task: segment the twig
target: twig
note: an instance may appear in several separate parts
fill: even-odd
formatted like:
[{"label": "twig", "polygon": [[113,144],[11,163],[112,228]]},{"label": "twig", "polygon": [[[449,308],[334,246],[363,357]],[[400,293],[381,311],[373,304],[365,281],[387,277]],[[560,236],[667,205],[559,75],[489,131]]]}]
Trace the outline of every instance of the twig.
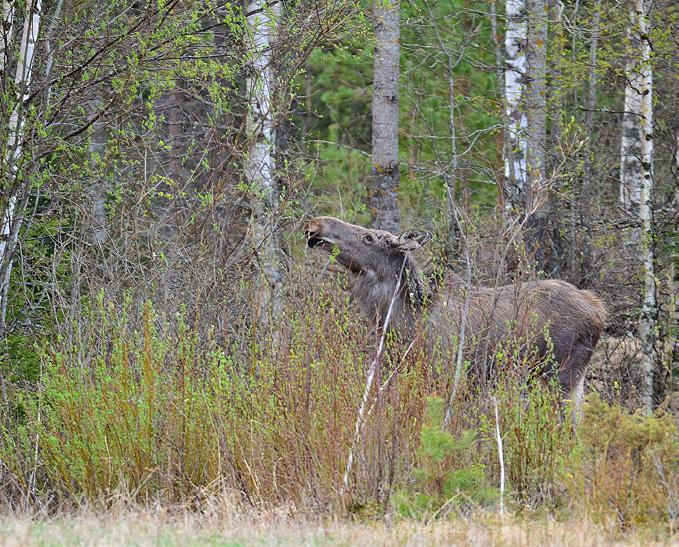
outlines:
[{"label": "twig", "polygon": [[349,452],[346,468],[343,476],[342,487],[340,491],[340,495],[342,498],[349,485],[349,476],[353,467],[354,453],[357,444],[363,429],[367,402],[376,373],[384,346],[386,335],[393,311],[393,306],[401,286],[401,281],[407,259],[406,255],[403,262],[394,290],[383,327],[377,351],[369,369],[364,392],[356,421],[353,441],[351,446]]},{"label": "twig", "polygon": [[502,439],[500,434],[498,404],[497,398],[493,395],[493,401],[495,416],[495,427],[496,439],[498,450],[498,455],[500,466],[500,503],[499,510],[501,515],[505,514],[504,498],[505,484],[505,474]]},{"label": "twig", "polygon": [[447,405],[443,425],[444,429],[448,427],[452,418],[452,407],[457,395],[461,375],[463,366],[463,354],[466,332],[466,325],[469,311],[471,295],[472,273],[470,256],[469,255],[469,243],[461,224],[456,209],[453,209],[456,223],[458,224],[459,232],[462,236],[464,240],[464,253],[465,257],[467,278],[465,288],[465,298],[463,306],[458,344],[455,373],[452,390]]},{"label": "twig", "polygon": [[[416,339],[413,339],[406,350],[401,358],[398,363],[389,376],[378,388],[378,399],[384,392],[398,372],[401,366],[404,362],[413,347],[415,343]],[[365,417],[368,417],[376,406],[376,402],[374,402],[365,414]]]}]

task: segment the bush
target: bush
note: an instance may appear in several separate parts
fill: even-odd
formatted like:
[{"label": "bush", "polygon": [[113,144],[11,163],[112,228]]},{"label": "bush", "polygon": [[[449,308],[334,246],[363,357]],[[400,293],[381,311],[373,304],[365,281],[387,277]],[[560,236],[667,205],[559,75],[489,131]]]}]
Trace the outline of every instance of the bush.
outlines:
[{"label": "bush", "polygon": [[420,445],[417,452],[418,466],[412,471],[412,482],[408,487],[398,491],[394,498],[394,505],[398,513],[405,516],[438,515],[470,505],[487,505],[496,498],[496,490],[487,484],[484,464],[475,458],[477,451],[477,436],[475,431],[466,431],[456,438],[442,427],[444,416],[444,403],[441,398],[429,397],[425,420],[420,435]]},{"label": "bush", "polygon": [[[563,405],[558,387],[554,385],[545,386],[536,380],[521,384],[509,379],[499,386],[497,391],[499,400],[500,428],[503,438],[505,466],[508,486],[517,502],[534,507],[542,503],[554,501],[557,492],[560,467],[563,455],[571,450],[573,442],[573,432],[570,417]],[[485,426],[489,438],[493,435],[494,423],[490,422]]]},{"label": "bush", "polygon": [[662,522],[669,522],[677,518],[679,489],[679,433],[670,415],[664,414],[645,416],[639,412],[631,414],[620,406],[607,404],[597,397],[590,397],[585,407],[583,422],[578,431],[577,444],[565,462],[564,471],[564,480],[574,504],[599,522],[617,521],[622,528],[634,525],[646,525]]},{"label": "bush", "polygon": [[[279,343],[262,346],[258,342],[265,333],[244,330],[232,344],[219,343],[215,334],[191,325],[181,316],[170,319],[159,317],[149,303],[137,310],[131,301],[121,308],[102,299],[86,312],[77,336],[43,341],[40,381],[24,389],[12,389],[16,404],[24,412],[4,417],[0,432],[0,468],[9,472],[0,482],[18,484],[24,495],[57,503],[104,503],[124,499],[132,502],[197,503],[201,498],[228,494],[254,506],[288,503],[316,506],[336,503],[354,431],[355,416],[364,390],[366,363],[370,363],[369,342],[361,337],[346,303],[335,291],[319,291],[303,303],[286,304],[284,324],[276,325]],[[367,501],[380,498],[380,489],[398,477],[394,470],[412,458],[420,427],[425,394],[434,390],[427,352],[415,346],[406,362],[396,364],[400,371],[368,416],[357,452],[349,496]]]}]

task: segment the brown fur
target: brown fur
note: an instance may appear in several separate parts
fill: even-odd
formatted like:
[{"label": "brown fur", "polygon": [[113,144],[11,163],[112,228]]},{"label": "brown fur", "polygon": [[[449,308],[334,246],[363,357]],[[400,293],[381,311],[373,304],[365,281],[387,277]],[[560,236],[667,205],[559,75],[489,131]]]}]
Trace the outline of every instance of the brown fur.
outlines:
[{"label": "brown fur", "polygon": [[[545,280],[493,288],[473,288],[470,297],[467,321],[467,347],[472,348],[473,358],[483,377],[487,376],[487,364],[493,360],[494,351],[501,343],[519,339],[528,340],[529,350],[542,357],[548,353],[548,338],[551,342],[558,368],[555,372],[564,391],[579,396],[586,367],[607,319],[603,302],[591,291],[581,290],[562,280]],[[419,269],[409,252],[429,242],[431,235],[411,230],[399,236],[384,231],[362,228],[331,217],[317,217],[308,223],[305,230],[310,246],[337,253],[337,260],[356,277],[354,295],[368,316],[380,324],[384,322],[401,273],[400,287],[394,300],[391,325],[401,330],[410,330],[421,317],[425,317],[435,339],[453,342],[457,332],[451,332],[451,323],[460,328],[464,303],[464,282],[452,276],[439,288],[427,289]]]}]

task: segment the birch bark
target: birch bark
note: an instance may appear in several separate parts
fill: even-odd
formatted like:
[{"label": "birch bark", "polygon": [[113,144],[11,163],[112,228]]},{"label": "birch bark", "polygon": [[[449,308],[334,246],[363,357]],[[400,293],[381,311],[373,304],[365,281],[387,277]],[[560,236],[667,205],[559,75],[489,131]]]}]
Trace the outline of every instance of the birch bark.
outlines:
[{"label": "birch bark", "polygon": [[632,235],[637,244],[638,258],[643,274],[643,299],[638,330],[642,351],[643,384],[641,398],[644,409],[650,413],[653,409],[654,364],[656,360],[655,343],[656,320],[657,310],[652,221],[653,211],[653,113],[652,98],[653,86],[651,48],[648,36],[650,4],[647,0],[634,0],[629,16],[628,34],[631,47],[629,58],[626,64],[626,82],[621,147],[620,201],[631,214],[638,210],[639,227]]},{"label": "birch bark", "polygon": [[634,5],[630,12],[627,33],[630,46],[630,50],[626,63],[625,71],[626,81],[624,99],[624,109],[622,124],[620,177],[620,201],[624,208],[632,215],[638,214],[641,197],[641,155],[642,125],[639,118],[641,114],[642,104],[643,77],[644,49],[640,39],[640,21],[637,12],[640,2],[643,10],[643,1],[633,0]]},{"label": "birch bark", "polygon": [[400,224],[400,214],[398,206],[399,167],[398,154],[399,104],[400,42],[400,4],[398,0],[374,0],[373,9],[375,32],[374,71],[374,84],[372,104],[372,169],[369,192],[369,205],[374,228],[398,232]]},{"label": "birch bark", "polygon": [[527,75],[526,47],[528,31],[525,0],[506,0],[505,11],[507,25],[505,39],[506,69],[504,73],[504,95],[506,103],[507,126],[505,133],[506,147],[505,162],[505,190],[507,194],[506,205],[508,212],[523,205],[525,188],[527,184],[527,167],[526,162],[528,142],[526,138],[528,123],[525,107],[525,79]]},{"label": "birch bark", "polygon": [[22,152],[22,126],[23,106],[29,95],[36,41],[40,30],[41,14],[41,0],[36,0],[28,6],[23,28],[22,38],[15,76],[16,102],[8,124],[8,133],[7,152],[5,160],[8,167],[7,175],[6,200],[2,217],[2,227],[0,231],[0,338],[4,336],[6,323],[6,314],[13,255],[15,250],[22,219],[20,203],[25,196],[25,192],[21,196],[17,187],[18,161]]},{"label": "birch bark", "polygon": [[0,71],[4,78],[5,67],[8,61],[7,57],[12,38],[13,28],[14,4],[14,0],[3,0],[2,31],[0,46]]},{"label": "birch bark", "polygon": [[272,64],[272,51],[277,21],[280,16],[280,2],[270,4],[265,0],[251,0],[248,5],[248,22],[250,41],[250,74],[247,79],[246,86],[250,103],[247,127],[250,143],[249,153],[245,163],[245,175],[252,193],[252,220],[250,237],[254,247],[259,277],[257,284],[256,305],[256,315],[264,322],[277,316],[280,307],[279,296],[282,283],[282,272],[280,264],[280,249],[277,241],[275,212],[278,206],[279,194],[275,177],[274,146],[275,142],[274,109],[273,97],[275,80]]},{"label": "birch bark", "polygon": [[643,92],[641,100],[641,173],[640,208],[639,212],[641,224],[640,253],[639,258],[643,265],[644,283],[644,296],[639,331],[644,357],[644,385],[643,404],[648,413],[652,412],[654,404],[653,399],[654,365],[656,359],[655,338],[657,309],[653,237],[653,154],[652,91],[653,87],[650,57],[650,45],[647,35],[647,15],[645,11],[644,0],[637,0],[642,46],[643,67],[642,72]]}]

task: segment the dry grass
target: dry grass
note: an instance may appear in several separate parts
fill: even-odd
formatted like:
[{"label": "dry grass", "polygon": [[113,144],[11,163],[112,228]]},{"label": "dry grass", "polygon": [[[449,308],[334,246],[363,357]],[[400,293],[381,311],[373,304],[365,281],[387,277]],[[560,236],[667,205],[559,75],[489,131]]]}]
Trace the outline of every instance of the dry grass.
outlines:
[{"label": "dry grass", "polygon": [[628,535],[620,535],[585,520],[557,521],[551,518],[531,519],[501,518],[494,514],[478,513],[469,518],[436,521],[428,523],[414,520],[355,522],[344,520],[292,518],[284,513],[271,513],[257,517],[238,515],[211,517],[184,512],[168,514],[161,511],[154,514],[130,512],[116,515],[98,515],[86,512],[50,519],[21,516],[0,516],[0,545],[306,545],[477,545],[481,546],[558,545],[594,546],[605,545],[677,545],[678,537],[659,539],[638,531]]}]

